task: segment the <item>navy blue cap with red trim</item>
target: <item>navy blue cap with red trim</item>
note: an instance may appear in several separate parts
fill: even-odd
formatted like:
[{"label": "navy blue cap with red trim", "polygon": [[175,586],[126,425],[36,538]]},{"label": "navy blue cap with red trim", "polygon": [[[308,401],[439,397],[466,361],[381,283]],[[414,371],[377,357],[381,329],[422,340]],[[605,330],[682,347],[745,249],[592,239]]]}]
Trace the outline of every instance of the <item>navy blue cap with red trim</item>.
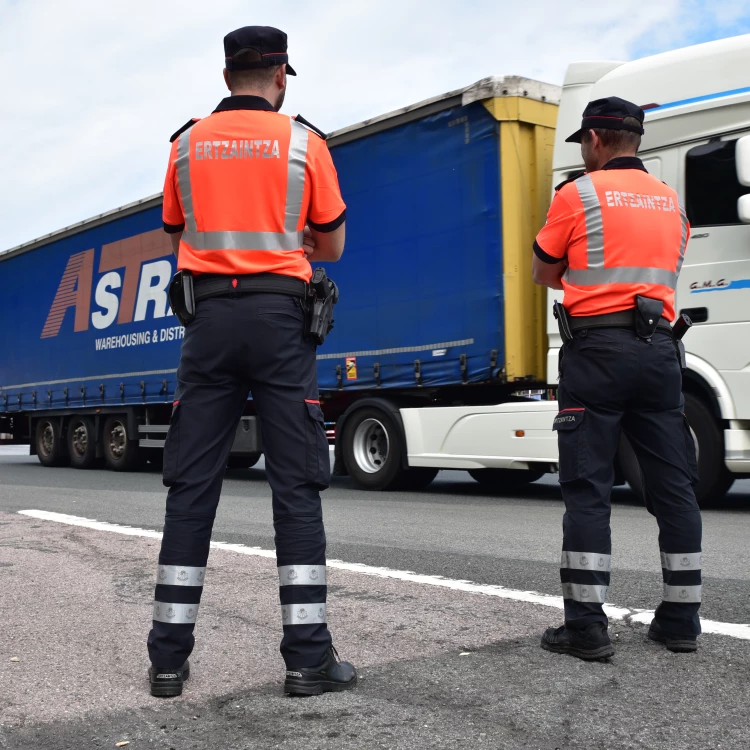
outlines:
[{"label": "navy blue cap with red trim", "polygon": [[[626,100],[616,97],[606,97],[589,102],[584,111],[581,128],[566,139],[566,142],[580,143],[584,132],[589,129],[599,129],[626,130],[643,135],[644,112],[642,108]],[[623,122],[626,117],[634,118],[639,122],[638,126]]]},{"label": "navy blue cap with red trim", "polygon": [[[296,71],[288,64],[287,43],[287,34],[273,27],[257,26],[246,26],[229,33],[224,38],[225,61],[227,70],[251,70],[285,64],[287,75],[296,76]],[[256,61],[240,61],[233,59],[239,54],[251,50],[256,51],[262,58]]]}]

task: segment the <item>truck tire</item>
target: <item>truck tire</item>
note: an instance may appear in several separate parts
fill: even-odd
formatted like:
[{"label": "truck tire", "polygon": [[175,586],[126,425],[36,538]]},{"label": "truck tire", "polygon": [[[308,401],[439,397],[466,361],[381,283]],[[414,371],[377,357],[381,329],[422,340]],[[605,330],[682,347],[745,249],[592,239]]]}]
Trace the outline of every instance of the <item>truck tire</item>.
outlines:
[{"label": "truck tire", "polygon": [[409,491],[415,491],[424,489],[434,480],[438,473],[439,469],[427,467],[413,467],[403,472],[402,476],[398,484],[398,489]]},{"label": "truck tire", "polygon": [[227,468],[230,469],[248,469],[257,464],[261,457],[261,453],[254,453],[252,454],[232,456],[228,457]]},{"label": "truck tire", "polygon": [[105,421],[102,439],[105,462],[108,469],[121,472],[139,469],[141,454],[138,443],[128,433],[126,416],[111,416]]},{"label": "truck tire", "polygon": [[50,419],[42,419],[37,422],[35,433],[35,446],[37,455],[41,464],[48,467],[63,466],[67,464],[69,460],[64,442],[61,433],[59,420]]},{"label": "truck tire", "polygon": [[97,438],[94,423],[89,417],[81,416],[75,416],[70,419],[67,429],[67,446],[71,464],[74,468],[83,469],[89,469],[94,467],[96,463],[96,448]]},{"label": "truck tire", "polygon": [[375,407],[366,407],[356,410],[346,421],[344,432],[341,438],[343,459],[347,472],[358,488],[369,490],[389,490],[398,489],[406,474],[403,464],[404,447],[400,432],[392,416],[385,411]]},{"label": "truck tire", "polygon": [[685,402],[685,413],[696,443],[699,481],[694,489],[698,503],[701,508],[709,508],[721,503],[734,481],[734,476],[726,467],[724,437],[722,426],[714,417],[708,407],[697,397],[687,392],[684,396]]},{"label": "truck tire", "polygon": [[512,489],[520,487],[536,481],[543,476],[543,472],[534,470],[498,469],[489,468],[487,469],[478,469],[468,470],[469,475],[481,485],[490,489],[499,491]]},{"label": "truck tire", "polygon": [[[724,438],[722,428],[703,401],[691,393],[684,393],[685,413],[696,444],[699,480],[694,489],[698,504],[703,510],[713,507],[721,502],[736,478],[726,467],[724,460]],[[618,458],[623,474],[636,495],[653,512],[646,499],[647,487],[635,454],[627,440],[621,440],[618,450]]]}]

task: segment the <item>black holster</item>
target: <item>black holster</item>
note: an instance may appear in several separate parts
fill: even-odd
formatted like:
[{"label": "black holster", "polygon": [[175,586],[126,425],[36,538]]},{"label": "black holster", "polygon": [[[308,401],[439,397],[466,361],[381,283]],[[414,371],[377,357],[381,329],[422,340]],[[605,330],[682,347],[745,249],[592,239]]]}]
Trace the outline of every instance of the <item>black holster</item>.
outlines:
[{"label": "black holster", "polygon": [[169,287],[168,295],[171,309],[174,313],[183,327],[187,325],[195,319],[195,298],[194,291],[193,276],[191,272],[187,270],[183,270],[176,273]]},{"label": "black holster", "polygon": [[558,324],[558,328],[562,339],[562,343],[564,344],[573,339],[568,313],[562,304],[557,301],[553,302],[553,314]]},{"label": "black holster", "polygon": [[309,293],[307,301],[307,333],[317,345],[323,345],[327,334],[334,328],[333,309],[339,298],[339,291],[337,285],[328,277],[324,268],[320,267],[315,269],[309,287]]}]

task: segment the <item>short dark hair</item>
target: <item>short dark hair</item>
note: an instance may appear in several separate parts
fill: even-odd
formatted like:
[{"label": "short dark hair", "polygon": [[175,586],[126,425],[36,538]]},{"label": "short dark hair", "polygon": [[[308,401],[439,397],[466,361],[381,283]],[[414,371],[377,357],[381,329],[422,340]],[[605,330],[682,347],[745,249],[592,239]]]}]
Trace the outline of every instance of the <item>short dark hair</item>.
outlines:
[{"label": "short dark hair", "polygon": [[[598,135],[602,142],[603,146],[613,151],[633,151],[637,152],[640,147],[641,141],[641,134],[627,130],[620,130],[597,128],[593,128],[594,132]],[[623,123],[632,126],[642,126],[638,119],[628,116],[623,119]],[[590,139],[589,131],[588,129],[583,132],[583,137],[586,141]]]},{"label": "short dark hair", "polygon": [[[248,70],[228,70],[229,81],[232,90],[248,88],[264,88],[271,83],[279,66],[277,65]],[[262,58],[261,54],[255,50],[248,50],[235,55],[232,59],[238,62],[259,62]]]}]

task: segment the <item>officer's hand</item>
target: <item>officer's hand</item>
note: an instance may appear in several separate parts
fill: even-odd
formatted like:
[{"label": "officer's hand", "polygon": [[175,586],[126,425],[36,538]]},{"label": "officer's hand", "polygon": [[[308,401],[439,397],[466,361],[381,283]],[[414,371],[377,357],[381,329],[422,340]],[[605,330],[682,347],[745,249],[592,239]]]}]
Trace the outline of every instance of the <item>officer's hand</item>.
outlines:
[{"label": "officer's hand", "polygon": [[316,244],[309,227],[305,226],[304,230],[303,247],[306,256],[310,256],[314,252]]}]

